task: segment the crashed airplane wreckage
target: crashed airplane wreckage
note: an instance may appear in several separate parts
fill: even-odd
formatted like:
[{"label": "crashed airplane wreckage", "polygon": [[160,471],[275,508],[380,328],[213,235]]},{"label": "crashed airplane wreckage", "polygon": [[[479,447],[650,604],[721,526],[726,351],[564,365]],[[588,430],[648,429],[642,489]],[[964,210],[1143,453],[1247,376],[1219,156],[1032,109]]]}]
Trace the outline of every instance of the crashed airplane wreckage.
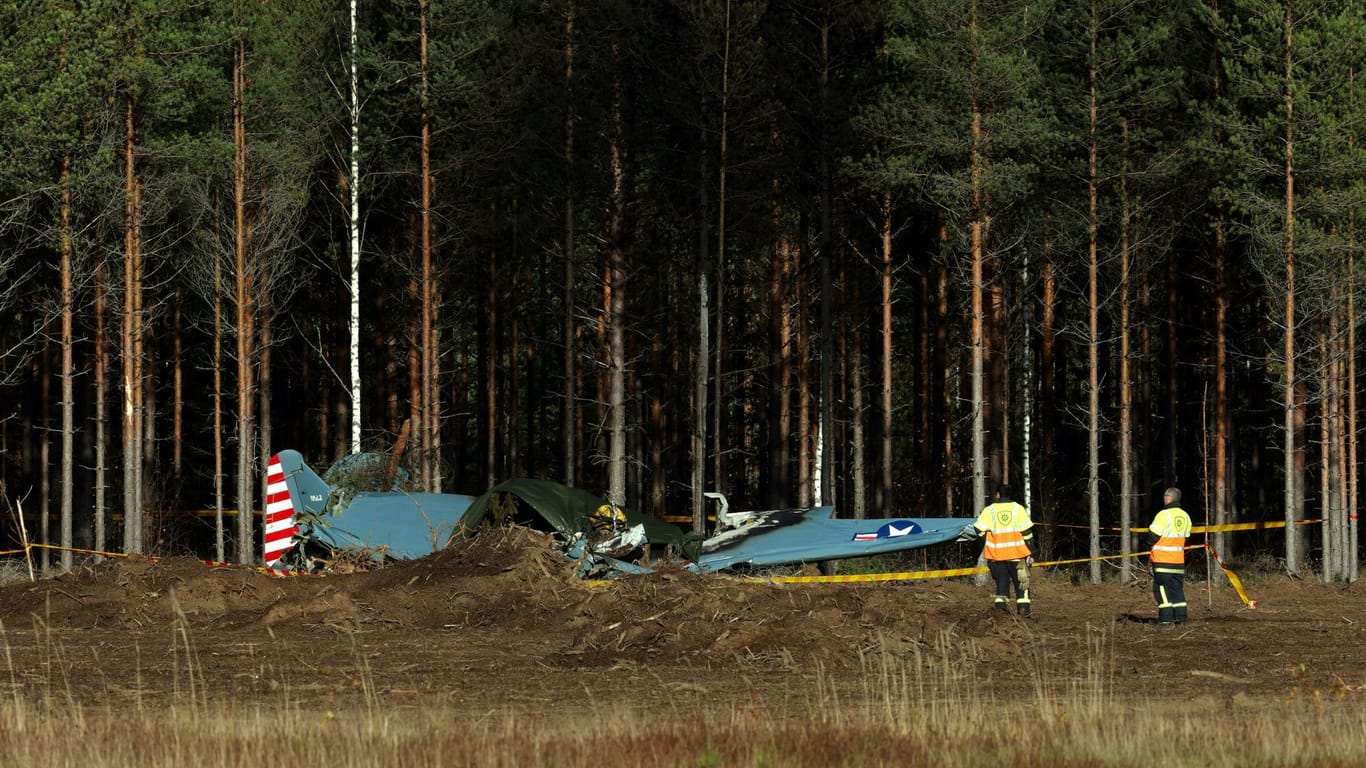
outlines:
[{"label": "crashed airplane wreckage", "polygon": [[[312,555],[354,548],[398,559],[414,559],[438,551],[456,536],[476,535],[484,526],[513,523],[548,532],[567,557],[578,563],[580,577],[604,577],[651,572],[662,563],[671,563],[699,573],[800,564],[889,553],[949,542],[974,520],[969,518],[834,519],[834,507],[761,511],[729,512],[721,494],[707,494],[720,502],[716,530],[708,538],[634,511],[607,504],[593,494],[549,481],[519,478],[501,483],[477,498],[453,494],[413,493],[398,489],[402,475],[383,455],[359,454],[345,458],[325,474],[340,487],[337,476],[346,476],[351,489],[359,485],[389,490],[354,491],[335,487],[308,468],[298,451],[282,450],[269,464],[263,555],[268,567],[309,569]],[[633,560],[648,548],[648,566]]]}]

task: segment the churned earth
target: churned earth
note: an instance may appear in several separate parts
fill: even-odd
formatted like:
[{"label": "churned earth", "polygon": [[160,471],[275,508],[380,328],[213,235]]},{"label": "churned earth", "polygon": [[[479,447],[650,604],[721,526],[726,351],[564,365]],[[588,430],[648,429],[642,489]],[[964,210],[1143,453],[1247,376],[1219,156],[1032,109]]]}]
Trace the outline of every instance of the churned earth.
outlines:
[{"label": "churned earth", "polygon": [[795,715],[823,703],[872,701],[894,687],[913,686],[923,695],[1037,698],[1087,688],[1117,701],[1162,698],[1238,703],[1366,696],[1366,676],[1359,650],[1366,639],[1366,589],[1277,576],[1243,576],[1254,610],[1227,585],[1188,583],[1191,618],[1184,626],[1162,627],[1145,621],[1155,613],[1147,582],[1092,584],[1062,570],[1034,569],[1034,620],[1026,621],[990,608],[990,589],[965,578],[888,583],[786,584],[670,571],[608,583],[585,583],[540,533],[514,528],[491,532],[420,560],[347,573],[282,578],[243,567],[211,567],[190,558],[108,560],[60,577],[0,587],[1,694],[39,702],[150,706],[178,702],[231,702],[310,709],[437,706],[470,713],[552,713],[628,704],[633,711],[675,716],[709,705],[752,706]]}]

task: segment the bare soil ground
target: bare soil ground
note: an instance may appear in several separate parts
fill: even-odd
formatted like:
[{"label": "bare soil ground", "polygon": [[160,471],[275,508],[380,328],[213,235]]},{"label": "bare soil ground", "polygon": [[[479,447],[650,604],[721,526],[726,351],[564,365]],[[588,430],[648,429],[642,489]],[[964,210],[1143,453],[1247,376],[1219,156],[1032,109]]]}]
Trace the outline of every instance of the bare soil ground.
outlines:
[{"label": "bare soil ground", "polygon": [[187,699],[320,708],[438,706],[476,714],[497,711],[546,713],[614,704],[670,716],[721,702],[799,713],[831,690],[856,700],[882,688],[872,679],[888,657],[911,660],[931,669],[976,664],[987,696],[1032,697],[1042,684],[1101,679],[1115,698],[1278,702],[1305,696],[1361,697],[1366,686],[1361,650],[1366,635],[1366,589],[1276,577],[1244,579],[1259,608],[1249,610],[1230,587],[1188,583],[1192,619],[1182,627],[1161,627],[1142,621],[1155,613],[1147,584],[1077,583],[1064,571],[1034,570],[1035,619],[1028,622],[990,609],[990,589],[963,579],[901,583],[785,585],[671,571],[602,585],[584,583],[541,535],[522,528],[489,534],[421,560],[356,573],[280,578],[245,568],[207,566],[193,559],[111,560],[56,578],[0,587],[0,617],[6,674],[0,674],[0,693],[42,701],[153,705]]}]

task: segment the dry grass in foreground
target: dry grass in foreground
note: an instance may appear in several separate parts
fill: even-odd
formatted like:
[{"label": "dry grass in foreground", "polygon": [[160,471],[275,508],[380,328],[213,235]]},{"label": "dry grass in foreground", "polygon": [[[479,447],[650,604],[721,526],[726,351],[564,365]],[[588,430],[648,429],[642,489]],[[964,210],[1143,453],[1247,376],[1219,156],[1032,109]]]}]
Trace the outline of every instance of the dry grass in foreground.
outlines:
[{"label": "dry grass in foreground", "polygon": [[74,706],[48,711],[12,705],[0,709],[0,751],[7,765],[107,767],[321,765],[338,768],[354,766],[753,766],[980,766],[987,765],[1044,766],[1351,766],[1366,763],[1366,712],[1355,706],[1296,707],[1286,711],[1223,710],[1211,701],[1168,714],[1161,705],[1098,710],[1081,701],[1059,701],[1044,712],[1019,703],[943,702],[928,716],[912,701],[889,701],[885,707],[820,713],[766,712],[734,707],[662,723],[619,710],[587,711],[548,720],[516,712],[492,712],[474,719],[444,710],[405,711],[319,712],[284,706],[271,710],[180,706],[166,711],[93,711]]},{"label": "dry grass in foreground", "polygon": [[277,708],[248,707],[209,700],[202,690],[183,688],[179,703],[163,709],[139,704],[118,710],[87,707],[53,685],[44,701],[32,702],[15,694],[0,704],[0,751],[5,765],[79,766],[83,768],[315,765],[331,768],[403,766],[552,766],[562,768],[617,766],[984,766],[1353,766],[1366,764],[1366,710],[1354,696],[1302,698],[1270,703],[1264,699],[1138,702],[1112,697],[1106,671],[1111,652],[1102,633],[1091,646],[1093,674],[1085,679],[1054,682],[1039,673],[1029,700],[992,701],[984,693],[972,646],[945,634],[935,655],[901,658],[879,653],[863,660],[862,690],[842,690],[823,674],[807,692],[794,692],[791,704],[775,711],[751,702],[726,702],[700,712],[681,711],[666,719],[633,712],[627,704],[586,701],[578,711],[550,713],[511,708],[472,715],[445,707],[390,709],[369,696],[354,711],[321,710],[282,700]]}]

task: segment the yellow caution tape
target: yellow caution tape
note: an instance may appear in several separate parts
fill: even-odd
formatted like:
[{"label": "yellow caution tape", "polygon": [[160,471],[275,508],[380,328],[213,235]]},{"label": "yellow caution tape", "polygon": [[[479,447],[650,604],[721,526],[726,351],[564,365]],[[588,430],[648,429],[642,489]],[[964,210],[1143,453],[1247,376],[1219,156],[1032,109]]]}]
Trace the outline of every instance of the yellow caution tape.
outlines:
[{"label": "yellow caution tape", "polygon": [[1215,551],[1206,543],[1203,548],[1210,554],[1222,570],[1237,593],[1246,606],[1252,609],[1256,609],[1258,605],[1257,601],[1250,599],[1246,593],[1240,580],[1234,572],[1226,567]]},{"label": "yellow caution tape", "polygon": [[[249,568],[257,572],[273,576],[286,577],[309,575],[315,575],[304,572],[260,566],[245,566],[235,563],[200,559],[199,563],[212,567]],[[57,545],[33,543],[29,545],[29,549],[45,549],[57,551],[68,551],[79,554],[85,554],[115,558],[128,558],[129,554],[86,549],[64,547]],[[24,549],[8,551],[0,551],[0,555],[24,553]],[[154,563],[160,561],[161,557],[148,557],[147,560]]]},{"label": "yellow caution tape", "polygon": [[114,557],[126,557],[127,555],[120,553],[105,552],[96,550],[73,548],[64,547],[48,544],[34,543],[29,545],[29,549],[46,549],[56,551],[68,551],[79,554],[87,554],[99,556]]},{"label": "yellow caution tape", "polygon": [[[1192,526],[1191,533],[1209,533],[1276,529],[1286,527],[1286,521],[1279,521],[1232,523],[1209,525],[1200,525]],[[1036,527],[1049,526],[1059,528],[1090,530],[1089,526],[1061,524],[1035,523]],[[1322,523],[1323,519],[1308,519],[1294,522],[1298,526],[1309,525]],[[1148,533],[1149,529],[1145,527],[1132,527],[1128,529],[1131,533]],[[1097,530],[1114,532],[1123,531],[1122,527],[1101,527]]]},{"label": "yellow caution tape", "polygon": [[[965,568],[904,572],[838,575],[828,576],[819,575],[801,576],[745,577],[745,581],[795,584],[832,583],[870,583],[958,577],[985,573],[989,570],[983,566]],[[1207,544],[1186,545],[1185,550],[1205,549],[1212,555],[1245,605],[1254,609],[1258,607],[1257,601],[1250,599],[1237,575],[1224,564]],[[1147,556],[1147,550],[1126,554],[1101,556],[1096,558],[1081,558],[1062,560],[1033,562],[1031,566],[1036,568]]]},{"label": "yellow caution tape", "polygon": [[[1192,533],[1205,533],[1239,531],[1257,530],[1283,528],[1288,524],[1284,521],[1268,522],[1233,523],[1203,526],[1192,526]],[[1322,523],[1320,519],[1296,521],[1295,526]],[[1140,529],[1145,531],[1148,529]]]},{"label": "yellow caution tape", "polygon": [[[987,573],[987,567],[972,567],[919,571],[859,574],[750,577],[742,577],[741,581],[793,584],[842,583],[875,583],[961,577]],[[1258,607],[1257,601],[1250,599],[1237,575],[1225,565],[1211,547],[1206,544],[1186,545],[1185,550],[1206,549],[1226,575],[1243,603],[1253,609]],[[1031,567],[1038,568],[1146,556],[1147,550],[1133,553],[1061,560],[1032,562]],[[127,554],[65,547],[45,544],[30,544],[29,549],[46,549],[112,557],[127,557]],[[313,575],[309,573],[261,566],[251,566],[256,572],[278,577]],[[242,567],[238,564],[221,561],[198,560],[202,564],[212,567]],[[612,580],[584,580],[589,586],[603,586],[613,583]],[[23,549],[6,551],[0,551],[0,555],[24,553]],[[1261,524],[1234,524],[1241,526],[1256,526]],[[149,562],[157,562],[160,558],[150,557]]]}]

